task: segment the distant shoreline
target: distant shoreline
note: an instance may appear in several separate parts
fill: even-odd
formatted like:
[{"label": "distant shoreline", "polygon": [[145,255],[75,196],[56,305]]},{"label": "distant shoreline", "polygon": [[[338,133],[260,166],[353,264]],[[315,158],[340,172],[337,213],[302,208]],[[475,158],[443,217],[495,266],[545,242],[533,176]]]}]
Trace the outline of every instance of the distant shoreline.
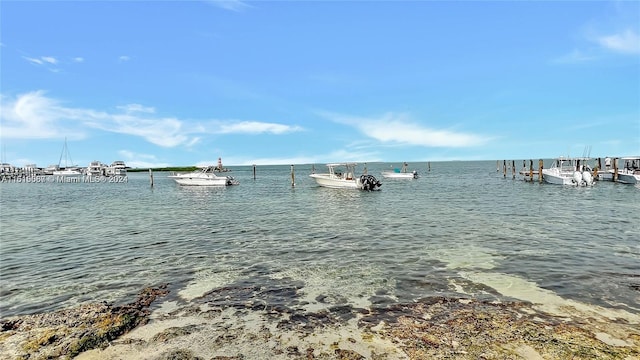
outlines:
[{"label": "distant shoreline", "polygon": [[150,168],[128,168],[127,171],[130,172],[145,172],[150,170],[153,171],[159,171],[157,172],[166,171],[185,171],[183,172],[194,171],[200,168],[199,167],[193,166],[189,166],[185,167],[172,167]]}]

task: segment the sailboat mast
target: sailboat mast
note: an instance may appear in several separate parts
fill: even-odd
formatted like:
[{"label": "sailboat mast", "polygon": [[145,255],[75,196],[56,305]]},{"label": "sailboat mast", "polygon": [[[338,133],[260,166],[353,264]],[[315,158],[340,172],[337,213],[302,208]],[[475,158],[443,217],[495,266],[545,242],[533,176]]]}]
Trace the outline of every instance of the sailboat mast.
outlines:
[{"label": "sailboat mast", "polygon": [[65,170],[68,166],[68,161],[71,160],[71,164],[73,167],[73,160],[72,160],[68,150],[67,143],[67,139],[65,136],[65,139],[62,152],[60,157],[58,165],[59,167],[61,166],[61,162],[63,157],[65,158]]}]

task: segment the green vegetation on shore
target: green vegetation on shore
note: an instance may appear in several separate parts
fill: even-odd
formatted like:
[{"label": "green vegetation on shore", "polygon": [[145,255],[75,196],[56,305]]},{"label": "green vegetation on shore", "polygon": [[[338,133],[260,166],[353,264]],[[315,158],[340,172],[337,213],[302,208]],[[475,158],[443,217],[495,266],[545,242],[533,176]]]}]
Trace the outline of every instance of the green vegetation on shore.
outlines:
[{"label": "green vegetation on shore", "polygon": [[183,172],[194,171],[198,169],[199,169],[199,167],[193,166],[188,166],[186,167],[171,167],[153,168],[133,168],[127,169],[127,172],[142,172],[149,171],[149,169],[150,169],[155,172],[156,171],[170,171]]}]

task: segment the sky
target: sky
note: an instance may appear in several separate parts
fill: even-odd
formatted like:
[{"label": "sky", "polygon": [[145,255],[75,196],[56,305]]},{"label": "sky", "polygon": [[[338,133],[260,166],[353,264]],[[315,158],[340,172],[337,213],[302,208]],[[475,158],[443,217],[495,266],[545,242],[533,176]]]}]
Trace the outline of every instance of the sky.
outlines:
[{"label": "sky", "polygon": [[0,1],[0,139],[3,161],[17,166],[58,164],[66,141],[72,163],[84,166],[95,160],[108,164],[120,159],[133,168],[216,164],[220,156],[224,165],[306,164],[350,161],[373,162],[532,159],[589,155],[593,157],[640,155],[640,1],[150,1]]}]

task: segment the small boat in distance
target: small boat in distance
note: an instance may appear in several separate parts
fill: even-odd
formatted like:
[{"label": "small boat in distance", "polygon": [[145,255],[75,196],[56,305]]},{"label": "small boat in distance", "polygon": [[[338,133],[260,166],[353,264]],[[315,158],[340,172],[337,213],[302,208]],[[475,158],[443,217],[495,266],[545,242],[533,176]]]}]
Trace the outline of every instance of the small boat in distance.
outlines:
[{"label": "small boat in distance", "polygon": [[594,181],[591,168],[587,162],[590,159],[586,157],[572,158],[559,157],[555,159],[553,165],[547,169],[542,169],[543,180],[547,183],[561,185],[586,186],[590,186],[594,185]]},{"label": "small boat in distance", "polygon": [[207,166],[199,170],[186,173],[174,173],[168,177],[172,179],[180,185],[191,186],[224,186],[237,185],[240,183],[231,176],[218,176],[214,173],[215,167],[211,166]]},{"label": "small boat in distance", "polygon": [[372,175],[363,174],[357,177],[355,174],[356,163],[331,163],[326,165],[328,168],[328,173],[323,173],[317,174],[315,173],[309,174],[317,183],[320,186],[331,188],[336,188],[357,189],[370,191],[375,190],[379,190],[382,184]]},{"label": "small boat in distance", "polygon": [[411,172],[408,171],[408,165],[405,161],[400,169],[396,168],[391,170],[382,171],[382,176],[386,178],[403,178],[414,179],[418,178],[418,174],[416,170],[414,170]]},{"label": "small boat in distance", "polygon": [[618,182],[628,184],[640,184],[640,156],[634,156],[632,157],[623,157],[619,159],[623,161],[623,165],[618,171]]}]

